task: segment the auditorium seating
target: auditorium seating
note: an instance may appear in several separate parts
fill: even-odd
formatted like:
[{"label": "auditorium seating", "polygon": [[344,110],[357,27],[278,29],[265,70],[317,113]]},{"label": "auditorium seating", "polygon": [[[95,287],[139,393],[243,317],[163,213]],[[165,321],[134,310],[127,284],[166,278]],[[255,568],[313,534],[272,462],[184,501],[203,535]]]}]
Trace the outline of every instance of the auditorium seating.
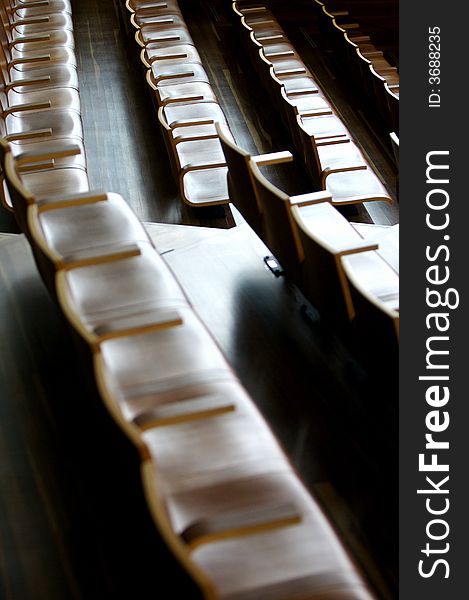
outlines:
[{"label": "auditorium seating", "polygon": [[229,201],[226,178],[227,171],[219,140],[213,125],[217,121],[227,123],[179,8],[175,0],[168,2],[144,3],[127,2],[131,21],[136,30],[135,37],[140,49],[140,57],[147,70],[147,82],[150,87],[158,119],[168,152],[173,172],[178,183],[180,195],[183,201],[192,206],[202,206],[224,204]]},{"label": "auditorium seating", "polygon": [[[143,486],[150,512],[163,538],[206,598],[271,598],[287,600],[324,594],[329,597],[369,600],[373,597],[313,498],[309,495],[265,422],[149,238],[142,224],[119,194],[89,191],[81,133],[72,128],[59,137],[50,134],[62,111],[73,111],[81,128],[79,103],[65,108],[38,107],[38,102],[25,110],[30,118],[21,130],[0,142],[2,171],[13,210],[32,247],[40,272],[63,312],[93,360],[93,374],[105,408],[141,453]],[[216,139],[215,123],[224,122],[218,105],[212,101],[188,103],[189,113],[180,112],[181,103],[161,101],[160,114],[182,162],[180,147],[202,138]],[[72,33],[67,3],[53,0],[53,26]],[[291,158],[288,152],[263,158],[252,157],[262,165]],[[43,81],[39,89],[45,99],[52,90],[71,89],[67,86],[47,87]],[[154,74],[163,80],[179,72],[168,70]],[[6,124],[15,111],[5,103]],[[36,116],[41,115],[40,129],[31,133]],[[70,51],[70,34],[59,38]]]},{"label": "auditorium seating", "polygon": [[394,0],[359,2],[345,0],[340,2],[333,0],[314,0],[324,21],[324,29],[333,44],[334,56],[344,75],[363,92],[363,96],[386,123],[390,130],[395,130],[398,110],[398,100],[391,107],[386,98],[387,94],[386,85],[392,87],[398,99],[399,80],[398,68],[398,47],[396,41],[398,33],[397,4]]},{"label": "auditorium seating", "polygon": [[[351,296],[342,268],[341,257],[350,253],[370,251],[379,247],[371,234],[373,227],[368,225],[367,240],[335,209],[333,197],[327,192],[316,192],[291,197],[273,185],[260,171],[260,167],[291,161],[293,157],[288,151],[252,157],[225,136],[225,128],[217,123],[217,128],[229,169],[228,182],[231,200],[254,230],[264,241],[285,271],[288,278],[295,283],[323,316],[327,316],[337,325],[341,326],[356,318]],[[398,255],[397,247],[387,243],[386,258],[392,258]]]},{"label": "auditorium seating", "polygon": [[[371,166],[356,146],[351,134],[333,108],[312,74],[303,62],[271,13],[266,7],[247,8],[233,1],[233,10],[241,25],[241,34],[244,40],[249,40],[254,49],[250,53],[254,66],[279,112],[297,150],[313,179],[320,188],[330,192],[334,203],[346,204],[376,200],[391,201],[390,196]],[[265,25],[268,32],[275,31],[273,42],[269,32],[267,41],[259,40],[259,33]],[[279,35],[281,43],[276,43]]]},{"label": "auditorium seating", "polygon": [[[66,198],[55,201],[62,208],[45,208],[44,216],[62,214],[47,225],[31,226],[48,202],[41,204],[30,197],[19,199],[23,191],[12,154],[5,146],[5,175],[15,209],[28,199],[29,238],[33,247],[55,256],[57,240],[81,246],[81,253],[73,248],[76,260],[55,262],[57,298],[64,313],[93,355],[96,381],[107,409],[141,452],[145,491],[156,525],[190,574],[200,569],[206,585],[194,577],[207,597],[229,597],[242,580],[242,594],[273,593],[273,597],[290,598],[297,587],[310,594],[323,587],[341,590],[352,598],[372,598],[338,541],[313,499],[307,494],[273,436],[202,323],[198,319],[168,269],[149,241],[141,239],[130,243],[123,222],[118,226],[123,238],[114,241],[114,254],[102,255],[102,248],[111,246],[105,231],[116,222],[108,212],[105,225],[98,215],[87,213],[100,205],[106,206],[115,199],[108,193],[106,199],[84,197],[82,203]],[[286,551],[293,556],[280,570],[269,566],[264,557],[281,557]],[[82,209],[94,224],[87,238],[81,227],[77,210]],[[241,554],[252,562],[253,574],[245,580]],[[122,212],[128,230],[135,231],[132,214]],[[273,498],[267,493],[275,487],[283,490]],[[231,565],[229,576],[222,564]]]}]

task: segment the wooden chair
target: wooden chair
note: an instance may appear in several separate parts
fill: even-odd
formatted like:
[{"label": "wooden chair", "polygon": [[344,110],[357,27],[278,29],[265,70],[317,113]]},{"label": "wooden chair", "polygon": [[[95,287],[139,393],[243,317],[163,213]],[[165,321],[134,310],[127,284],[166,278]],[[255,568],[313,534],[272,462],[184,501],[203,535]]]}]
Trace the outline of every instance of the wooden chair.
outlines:
[{"label": "wooden chair", "polygon": [[177,27],[177,23],[174,27],[168,26],[168,29],[163,29],[162,26],[152,25],[145,25],[141,27],[136,31],[135,38],[138,44],[142,47],[150,45],[153,48],[165,48],[184,44],[187,45],[194,44],[186,25]]},{"label": "wooden chair", "polygon": [[[39,142],[34,142],[34,134],[27,134],[32,135],[27,144],[22,144],[23,136],[9,136],[0,140],[0,169],[2,185],[1,199],[4,206],[8,209],[13,209],[11,200],[7,188],[3,186],[4,173],[3,168],[7,154],[11,153],[18,161],[16,167],[28,189],[39,199],[50,196],[84,192],[89,190],[89,184],[86,169],[86,164],[82,145],[71,145],[65,140],[49,143],[44,140]],[[18,213],[17,218],[22,228],[26,228],[24,215]],[[27,147],[28,152],[24,154]]]},{"label": "wooden chair", "polygon": [[[142,445],[146,431],[152,439],[151,430],[158,426],[158,421],[162,419],[162,425],[171,425],[171,420],[165,421],[164,412],[166,405],[207,397],[206,387],[233,381],[233,375],[217,346],[190,308],[181,306],[175,309],[162,310],[159,321],[145,331],[104,339],[95,347],[94,368],[100,393],[110,413],[124,432],[138,447]],[[214,415],[232,411],[231,401],[218,397],[223,406],[227,405],[229,409],[215,410]],[[189,404],[187,414],[198,412],[196,403]],[[179,422],[183,421],[184,407],[179,407]],[[173,425],[178,423],[177,415],[173,414]],[[164,410],[158,415],[160,406]],[[185,467],[180,465],[179,470]]]},{"label": "wooden chair", "polygon": [[132,13],[144,13],[148,11],[152,14],[159,14],[160,12],[164,14],[165,11],[176,12],[180,12],[178,4],[176,0],[126,0],[125,4],[127,9]]},{"label": "wooden chair", "polygon": [[250,161],[249,165],[252,175],[255,191],[261,208],[263,229],[264,235],[263,240],[284,269],[288,278],[301,287],[302,267],[304,256],[300,238],[296,228],[293,223],[292,206],[305,203],[307,204],[330,199],[329,193],[319,192],[297,196],[290,196],[279,189],[270,182],[266,178],[260,171],[255,161]]},{"label": "wooden chair", "polygon": [[7,86],[14,84],[19,87],[37,89],[59,87],[71,87],[78,90],[78,83],[75,60],[70,48],[61,46],[55,47],[35,47],[31,50],[31,44],[25,49],[26,43],[19,44],[17,40],[13,42],[8,34],[8,29],[1,23],[0,28],[0,36],[2,43],[2,48],[0,56],[1,69],[3,82]]},{"label": "wooden chair", "polygon": [[327,317],[339,328],[347,324],[354,314],[354,309],[351,295],[343,271],[341,259],[345,255],[363,252],[377,248],[377,243],[363,239],[360,235],[346,219],[325,199],[316,203],[305,206],[293,206],[291,211],[295,229],[303,251],[302,272],[301,276],[302,284],[302,290],[306,296],[322,315]]},{"label": "wooden chair", "polygon": [[151,68],[152,64],[157,61],[162,64],[175,64],[184,66],[186,64],[201,64],[201,58],[198,52],[194,46],[189,44],[182,44],[168,47],[153,47],[150,45],[142,48],[140,55],[141,60],[148,69]]},{"label": "wooden chair", "polygon": [[149,243],[128,244],[128,251],[115,261],[105,261],[83,266],[70,267],[58,271],[56,277],[56,287],[59,303],[68,320],[87,345],[94,351],[103,340],[141,331],[159,322],[162,316],[188,306],[187,299],[163,260]]},{"label": "wooden chair", "polygon": [[44,15],[59,13],[65,13],[72,14],[70,0],[48,0],[47,3],[27,2],[19,1],[21,2],[16,2],[13,0],[2,0],[2,3],[16,16],[21,19]]},{"label": "wooden chair", "polygon": [[390,114],[390,121],[392,129],[397,134],[399,134],[399,84],[392,84],[385,81],[384,84],[384,88]]},{"label": "wooden chair", "polygon": [[30,19],[17,19],[10,11],[6,10],[4,3],[0,3],[0,16],[8,35],[9,41],[16,48],[21,51],[31,47],[35,50],[46,48],[47,49],[58,46],[74,47],[73,28],[71,25],[70,15],[65,15],[63,19],[61,15],[46,15],[34,17]]},{"label": "wooden chair", "polygon": [[[9,193],[18,223],[29,239],[39,268],[47,285],[54,290],[55,270],[71,265],[92,264],[97,260],[110,260],[126,250],[126,244],[142,242],[151,243],[143,226],[125,201],[119,195],[96,192],[77,193],[65,196],[51,196],[38,199],[25,187],[17,170],[18,164],[22,164],[22,157],[14,158],[8,147],[2,144],[4,164],[3,169]],[[61,169],[54,172],[66,191],[69,184],[68,169]],[[28,156],[24,159],[31,163],[34,157]],[[41,161],[49,158],[40,156]]]},{"label": "wooden chair", "polygon": [[347,278],[354,308],[353,325],[359,340],[362,351],[366,359],[374,363],[377,362],[377,352],[380,356],[379,362],[386,364],[391,368],[397,368],[399,339],[399,276],[389,263],[384,260],[378,251],[343,257],[342,261],[344,272]]},{"label": "wooden chair", "polygon": [[262,239],[263,235],[261,205],[256,195],[253,177],[249,164],[252,159],[258,166],[264,166],[289,162],[294,158],[288,151],[252,156],[233,142],[232,137],[223,125],[217,122],[216,127],[228,168],[228,187],[230,199],[250,226]]},{"label": "wooden chair", "polygon": [[46,33],[56,30],[73,32],[73,24],[70,14],[66,12],[53,13],[41,15],[31,15],[26,18],[18,17],[17,13],[5,10],[3,14],[7,15],[7,21],[4,21],[11,32],[13,37],[27,37],[31,35]]},{"label": "wooden chair", "polygon": [[156,87],[170,85],[178,85],[184,83],[204,82],[208,84],[209,80],[206,72],[203,66],[199,63],[182,63],[178,61],[171,62],[169,61],[160,61],[156,60],[151,63],[151,73],[150,77],[152,82]]},{"label": "wooden chair", "polygon": [[[342,167],[358,166],[364,164],[364,157],[354,143],[347,134],[346,130],[342,133],[337,133],[335,117],[319,117],[311,119],[305,118],[298,115],[297,119],[299,131],[302,141],[301,147],[303,159],[309,172],[313,179],[321,189],[325,189],[326,180],[329,169],[336,169]],[[310,133],[311,124],[316,129],[316,133]],[[332,125],[328,124],[332,119]],[[310,126],[307,130],[306,125]]]},{"label": "wooden chair", "polygon": [[[187,495],[186,506],[198,509],[203,516],[209,502],[217,512],[204,519],[199,518],[181,534],[174,528],[172,506],[163,492],[156,460],[146,459],[141,467],[146,498],[156,526],[181,564],[199,587],[207,600],[235,599],[246,600],[257,598],[272,600],[283,598],[305,598],[316,597],[326,589],[333,589],[334,597],[355,600],[370,600],[372,596],[338,542],[330,526],[313,500],[308,496],[295,476],[287,471],[277,474],[264,473],[246,480],[241,478],[227,484],[214,485]],[[187,543],[187,533],[210,532],[194,543]],[[275,493],[278,502],[273,505],[270,493]],[[227,511],[224,515],[217,516],[221,508]],[[214,507],[214,499],[220,500],[220,506]]]}]

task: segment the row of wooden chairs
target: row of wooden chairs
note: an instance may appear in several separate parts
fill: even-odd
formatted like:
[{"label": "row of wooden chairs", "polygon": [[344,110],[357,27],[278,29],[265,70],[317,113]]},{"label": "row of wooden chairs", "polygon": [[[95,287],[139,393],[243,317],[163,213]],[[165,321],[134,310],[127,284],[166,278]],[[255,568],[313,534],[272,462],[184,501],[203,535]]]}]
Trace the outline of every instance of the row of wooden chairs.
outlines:
[{"label": "row of wooden chairs", "polygon": [[226,120],[186,25],[176,0],[170,0],[163,2],[144,3],[127,2],[131,21],[136,30],[135,37],[141,50],[140,57],[147,71],[147,81],[152,91],[152,96],[172,166],[173,172],[178,182],[181,198],[189,205],[198,206],[222,204],[229,201],[226,182],[227,171],[220,145],[214,126],[214,122],[222,122],[226,124]]},{"label": "row of wooden chairs", "polygon": [[[14,35],[10,48],[22,48],[21,65],[38,66],[27,44],[44,44],[40,49],[52,57],[56,48],[63,61],[28,74],[28,93],[38,93],[34,109],[28,109],[29,127],[0,140],[0,159],[6,197],[29,241],[42,276],[91,359],[93,376],[109,413],[140,452],[144,490],[155,523],[166,542],[207,598],[292,600],[317,596],[369,600],[372,596],[315,501],[305,489],[270,430],[234,374],[151,241],[143,225],[122,198],[116,194],[88,190],[86,163],[76,125],[69,137],[55,129],[64,115],[79,116],[79,106],[53,109],[48,103],[53,93],[65,103],[66,91],[78,88],[59,85],[60,76],[73,66],[64,59],[73,56],[73,28],[68,5],[60,0],[51,0],[41,17],[13,18],[5,33]],[[5,71],[16,71],[20,64],[11,59]],[[34,24],[34,31],[19,29]],[[41,129],[33,120],[39,114]],[[10,114],[6,108],[6,125]]]},{"label": "row of wooden chairs", "polygon": [[[29,161],[29,165],[21,167],[26,183],[40,199],[47,193],[55,195],[89,191],[84,148],[72,25],[69,0],[52,0],[47,3],[16,3],[12,0],[1,0],[0,5],[1,71],[0,100],[1,106],[0,133],[11,145],[11,150],[14,155],[27,153],[31,155],[39,154],[45,158],[40,162]],[[2,203],[7,209],[11,209],[11,202],[1,190]],[[48,152],[53,147],[54,153]]]},{"label": "row of wooden chairs", "polygon": [[235,1],[232,6],[241,24],[241,32],[245,45],[260,79],[270,96],[310,174],[318,187],[329,192],[332,196],[334,204],[349,204],[376,200],[391,201],[389,194],[372,168],[363,155],[317,82],[269,10],[263,6],[250,7]]},{"label": "row of wooden chairs", "polygon": [[288,152],[251,156],[224,135],[223,126],[218,125],[218,130],[229,170],[228,182],[231,200],[254,230],[264,241],[284,269],[288,278],[295,283],[316,308],[336,326],[347,325],[350,320],[359,334],[364,349],[380,347],[382,352],[386,348],[390,356],[396,356],[399,328],[398,228],[385,228],[377,226],[353,226],[333,205],[333,197],[327,192],[316,192],[291,197],[273,185],[261,172],[261,167],[291,161],[293,156]]},{"label": "row of wooden chairs", "polygon": [[[327,597],[370,600],[371,595],[315,501],[308,494],[269,429],[214,342],[133,213],[123,210],[118,196],[108,194],[38,199],[25,188],[18,166],[28,164],[29,155],[14,157],[7,142],[1,141],[2,166],[9,193],[42,271],[62,310],[92,358],[93,374],[107,410],[140,452],[144,489],[149,509],[163,538],[207,598],[267,598],[286,600],[323,594]],[[60,243],[73,239],[75,247],[67,257],[57,252]]]},{"label": "row of wooden chairs", "polygon": [[[385,23],[391,28],[390,33],[396,41],[398,34],[398,11],[395,2],[391,0],[379,3],[371,2],[365,3],[366,15],[357,22],[354,18],[354,12],[360,11],[355,2],[342,2],[315,0],[325,23],[325,29],[333,43],[334,54],[340,63],[341,67],[356,87],[362,91],[368,101],[386,123],[391,131],[398,131],[399,123],[399,74],[396,65],[392,63],[382,49],[389,40],[378,36],[383,30],[379,23]],[[377,12],[377,24],[373,29],[373,15]],[[365,21],[369,27],[362,27]],[[394,59],[394,53],[390,53]]]}]

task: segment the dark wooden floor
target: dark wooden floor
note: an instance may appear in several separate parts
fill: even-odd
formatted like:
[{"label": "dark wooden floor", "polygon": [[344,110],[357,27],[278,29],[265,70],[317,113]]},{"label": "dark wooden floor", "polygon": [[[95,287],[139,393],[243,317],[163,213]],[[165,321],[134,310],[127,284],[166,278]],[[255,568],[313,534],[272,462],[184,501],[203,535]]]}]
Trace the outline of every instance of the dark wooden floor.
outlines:
[{"label": "dark wooden floor", "polygon": [[[122,193],[143,220],[165,223],[208,226],[213,229],[149,226],[157,245],[186,288],[194,304],[283,443],[311,490],[316,494],[382,599],[397,598],[396,453],[396,396],[388,374],[372,378],[360,365],[347,342],[300,312],[298,293],[266,270],[261,262],[265,249],[243,227],[222,231],[233,224],[229,212],[191,210],[180,202],[134,46],[122,30],[116,0],[79,0],[73,4],[89,173],[94,186]],[[132,468],[121,481],[116,464],[126,466],[126,454],[100,410],[90,423],[86,416],[96,400],[79,367],[79,358],[57,310],[40,283],[24,240],[1,236],[0,241],[0,395],[0,597],[11,600],[85,598],[126,598],[144,596],[165,572],[170,580],[180,582],[179,596],[195,599],[196,595],[161,548],[138,497],[132,497]],[[238,143],[254,152],[288,148],[290,144],[240,53],[224,0],[180,1],[183,11]],[[374,134],[358,99],[350,100],[335,77],[327,53],[327,41],[310,35],[315,29],[315,19],[298,21],[289,14],[284,26],[333,93],[334,102],[343,115],[354,120],[366,153],[382,168],[383,177],[392,188],[394,179],[387,150]],[[290,165],[270,173],[276,184],[293,193],[311,191],[311,184],[300,166]],[[392,224],[398,221],[398,209],[374,204],[368,212],[377,223]],[[324,44],[325,54],[319,53],[317,43]],[[366,212],[358,218],[370,221]]]}]

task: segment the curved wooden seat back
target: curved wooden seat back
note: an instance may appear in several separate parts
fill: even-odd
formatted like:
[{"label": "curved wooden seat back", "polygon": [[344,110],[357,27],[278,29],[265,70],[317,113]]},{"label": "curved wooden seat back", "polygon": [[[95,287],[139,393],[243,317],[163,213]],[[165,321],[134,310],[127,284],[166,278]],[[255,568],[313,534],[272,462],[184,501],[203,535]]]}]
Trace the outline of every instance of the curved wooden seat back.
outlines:
[{"label": "curved wooden seat back", "polygon": [[383,362],[397,366],[399,342],[399,329],[400,323],[399,310],[399,278],[392,268],[375,252],[366,252],[360,255],[344,257],[342,261],[344,272],[346,276],[354,307],[354,313],[353,325],[358,334],[362,351],[368,360],[374,361],[376,351],[379,347],[379,362]]},{"label": "curved wooden seat back", "polygon": [[6,140],[0,138],[0,163],[2,175],[2,184],[7,187],[9,197],[14,210],[17,221],[22,231],[30,238],[27,222],[27,214],[28,206],[34,203],[35,199],[33,195],[24,187],[18,174],[16,169],[15,162],[10,146]]},{"label": "curved wooden seat back", "polygon": [[264,177],[255,163],[251,160],[249,164],[252,175],[257,196],[260,204],[263,217],[264,241],[285,270],[289,278],[296,283],[300,280],[301,266],[303,259],[303,251],[298,233],[294,227],[289,196],[271,183]]},{"label": "curved wooden seat back", "polygon": [[249,167],[250,154],[232,142],[226,134],[226,128],[217,122],[216,126],[229,171],[228,172],[228,188],[231,201],[241,213],[245,219],[255,232],[260,236],[262,232],[262,218],[261,209],[255,191],[252,173]]},{"label": "curved wooden seat back", "polygon": [[[304,215],[297,209],[293,208],[292,211],[298,233],[304,252],[304,260],[302,266],[302,272],[303,290],[306,296],[322,315],[333,318],[340,326],[344,326],[348,321],[350,312],[354,310],[350,295],[347,288],[340,261],[340,254],[331,246],[322,242],[320,235],[312,236],[313,227],[309,228],[305,225]],[[335,208],[326,203],[320,207],[310,207],[310,212],[321,212],[324,218],[324,213],[330,212],[333,219],[333,212],[338,214]],[[318,228],[320,228],[320,217],[318,213]]]}]

